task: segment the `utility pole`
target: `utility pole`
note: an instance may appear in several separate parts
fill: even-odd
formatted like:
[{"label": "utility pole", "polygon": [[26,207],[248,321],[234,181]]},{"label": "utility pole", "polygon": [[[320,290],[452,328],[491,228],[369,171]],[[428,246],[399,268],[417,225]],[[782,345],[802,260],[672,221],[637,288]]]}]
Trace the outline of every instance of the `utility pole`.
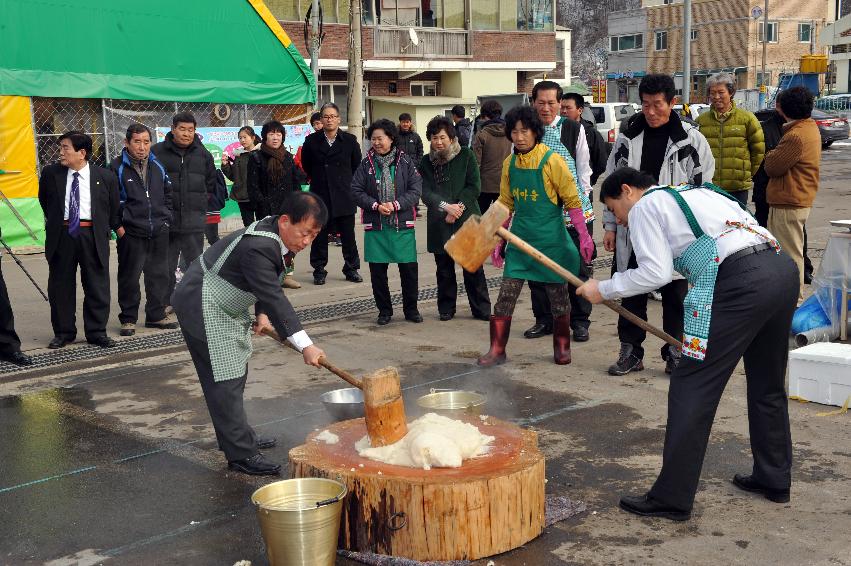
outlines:
[{"label": "utility pole", "polygon": [[683,75],[682,102],[684,105],[690,103],[691,77],[691,41],[692,19],[691,0],[684,0],[683,54]]},{"label": "utility pole", "polygon": [[351,1],[350,6],[350,44],[348,70],[348,101],[347,105],[348,123],[348,132],[356,137],[359,143],[362,143],[363,133],[362,101],[363,91],[363,72],[361,27],[362,17],[362,3],[358,1]]},{"label": "utility pole", "polygon": [[767,48],[769,39],[768,32],[768,8],[769,0],[765,0],[763,18],[763,35],[762,58],[761,75],[759,97],[759,105],[760,109],[765,109],[767,102],[766,68]]},{"label": "utility pole", "polygon": [[314,80],[315,90],[316,88],[317,102],[319,99],[319,67],[320,45],[320,15],[319,0],[312,0],[310,23],[311,28],[310,43],[311,70]]}]

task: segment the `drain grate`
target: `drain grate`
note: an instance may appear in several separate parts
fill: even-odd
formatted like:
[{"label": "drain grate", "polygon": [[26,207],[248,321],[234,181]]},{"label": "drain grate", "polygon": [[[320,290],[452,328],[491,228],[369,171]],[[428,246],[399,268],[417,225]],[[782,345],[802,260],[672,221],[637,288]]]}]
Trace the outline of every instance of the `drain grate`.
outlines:
[{"label": "drain grate", "polygon": [[[178,330],[173,330],[134,336],[126,338],[118,338],[116,347],[105,349],[96,346],[82,345],[33,355],[33,365],[23,368],[7,362],[0,362],[0,375],[60,365],[66,363],[104,358],[115,355],[175,346],[183,343],[182,333]],[[376,310],[374,299],[370,297],[353,299],[343,302],[319,305],[297,309],[300,320],[305,323],[327,321],[368,313]],[[418,301],[425,302],[437,299],[437,285],[419,289]],[[593,261],[594,268],[610,268],[612,261],[612,255]],[[487,278],[487,288],[492,289],[498,288],[502,279],[501,275]],[[402,292],[391,295],[392,304],[399,307],[402,303]],[[459,296],[465,292],[464,284],[459,282],[458,289]]]}]

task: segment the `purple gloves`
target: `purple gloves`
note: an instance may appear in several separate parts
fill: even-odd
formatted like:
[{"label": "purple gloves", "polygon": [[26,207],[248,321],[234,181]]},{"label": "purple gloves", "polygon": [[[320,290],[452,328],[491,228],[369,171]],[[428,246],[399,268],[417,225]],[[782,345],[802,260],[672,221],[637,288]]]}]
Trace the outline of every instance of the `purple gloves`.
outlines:
[{"label": "purple gloves", "polygon": [[569,208],[568,212],[572,223],[579,235],[580,241],[580,255],[586,264],[591,262],[595,247],[592,238],[588,232],[583,212],[581,208]]}]

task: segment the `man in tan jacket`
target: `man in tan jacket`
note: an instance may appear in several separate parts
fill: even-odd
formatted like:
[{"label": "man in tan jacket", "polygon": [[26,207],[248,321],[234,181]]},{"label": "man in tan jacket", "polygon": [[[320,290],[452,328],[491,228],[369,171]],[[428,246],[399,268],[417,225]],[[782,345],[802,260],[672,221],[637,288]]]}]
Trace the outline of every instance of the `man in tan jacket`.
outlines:
[{"label": "man in tan jacket", "polygon": [[798,266],[800,287],[798,304],[803,300],[803,258],[804,226],[819,187],[819,174],[821,154],[821,136],[817,125],[811,117],[813,106],[813,97],[805,87],[794,87],[781,92],[776,98],[776,110],[786,121],[783,135],[777,147],[766,155],[764,162],[765,172],[770,177],[765,195],[769,206],[768,229],[775,236],[782,247],[792,258]]}]

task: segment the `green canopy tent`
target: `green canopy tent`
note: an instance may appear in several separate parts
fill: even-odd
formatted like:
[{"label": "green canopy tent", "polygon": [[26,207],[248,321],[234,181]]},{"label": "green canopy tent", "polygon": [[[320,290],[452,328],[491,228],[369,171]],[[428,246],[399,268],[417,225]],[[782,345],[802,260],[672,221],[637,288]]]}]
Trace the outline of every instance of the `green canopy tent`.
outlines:
[{"label": "green canopy tent", "polygon": [[0,0],[0,153],[0,188],[42,240],[34,242],[4,203],[0,203],[0,222],[5,240],[15,247],[43,242],[43,220],[37,198],[36,132],[43,139],[30,100],[93,99],[85,104],[94,105],[100,115],[101,101],[158,101],[178,103],[221,103],[245,105],[299,105],[316,103],[316,89],[311,72],[286,33],[261,0],[149,0],[143,3],[128,3],[111,0]]}]

